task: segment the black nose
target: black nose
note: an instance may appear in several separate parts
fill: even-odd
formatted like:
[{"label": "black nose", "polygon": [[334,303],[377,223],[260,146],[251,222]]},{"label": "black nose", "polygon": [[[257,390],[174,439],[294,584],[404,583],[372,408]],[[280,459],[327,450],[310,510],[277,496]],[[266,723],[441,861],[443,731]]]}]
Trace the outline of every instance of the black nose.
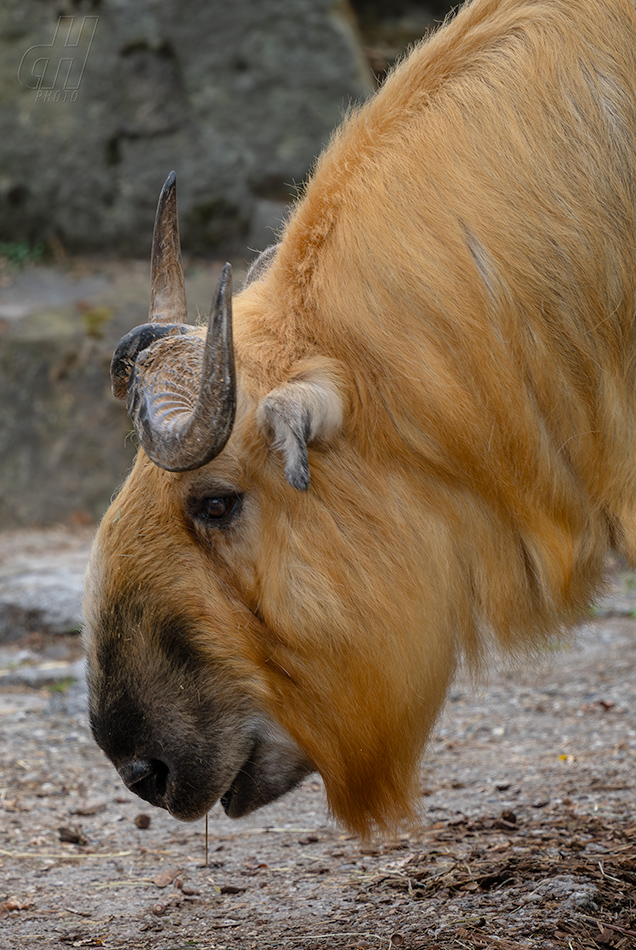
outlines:
[{"label": "black nose", "polygon": [[154,759],[132,759],[119,766],[118,771],[126,786],[144,800],[159,807],[165,807],[164,803],[169,772],[168,766],[160,760]]}]

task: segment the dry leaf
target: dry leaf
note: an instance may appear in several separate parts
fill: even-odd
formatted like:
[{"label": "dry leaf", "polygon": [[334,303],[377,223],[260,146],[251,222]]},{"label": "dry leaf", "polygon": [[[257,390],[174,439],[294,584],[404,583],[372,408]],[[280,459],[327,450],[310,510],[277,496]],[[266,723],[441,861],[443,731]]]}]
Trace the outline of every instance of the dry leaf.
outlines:
[{"label": "dry leaf", "polygon": [[162,888],[166,887],[173,882],[173,880],[180,874],[180,869],[166,869],[157,874],[153,881],[156,886]]},{"label": "dry leaf", "polygon": [[107,803],[104,799],[100,799],[98,800],[94,800],[88,801],[72,810],[72,813],[81,816],[91,816],[100,813],[106,809]]},{"label": "dry leaf", "polygon": [[0,919],[4,919],[9,916],[10,912],[28,909],[31,906],[30,901],[22,901],[14,896],[10,896],[8,899],[0,903]]}]

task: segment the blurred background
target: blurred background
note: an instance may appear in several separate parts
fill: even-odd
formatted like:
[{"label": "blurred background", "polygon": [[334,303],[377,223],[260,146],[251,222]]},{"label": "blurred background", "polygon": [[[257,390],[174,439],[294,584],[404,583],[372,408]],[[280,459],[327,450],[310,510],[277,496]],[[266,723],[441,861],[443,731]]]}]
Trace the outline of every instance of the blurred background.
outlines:
[{"label": "blurred background", "polygon": [[230,258],[239,276],[253,255],[272,242],[285,210],[350,103],[362,101],[380,84],[394,60],[447,14],[452,4],[432,0],[84,0],[0,0],[0,528],[92,523],[100,517],[136,452],[124,406],[110,395],[108,368],[114,346],[122,334],[147,319],[150,245],[157,196],[168,171],[176,169],[190,319],[207,312],[220,261]]}]

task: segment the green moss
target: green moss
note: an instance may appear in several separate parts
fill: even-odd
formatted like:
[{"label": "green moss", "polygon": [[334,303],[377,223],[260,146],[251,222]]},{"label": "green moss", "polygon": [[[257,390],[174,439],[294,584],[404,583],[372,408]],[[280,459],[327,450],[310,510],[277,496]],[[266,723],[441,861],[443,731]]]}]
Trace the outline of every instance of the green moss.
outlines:
[{"label": "green moss", "polygon": [[29,264],[39,262],[42,258],[44,254],[44,246],[39,243],[34,244],[24,241],[0,241],[0,258],[4,258],[6,265],[10,271],[16,271],[21,269]]},{"label": "green moss", "polygon": [[47,686],[48,691],[53,694],[58,693],[66,693],[75,682],[74,677],[66,677]]}]

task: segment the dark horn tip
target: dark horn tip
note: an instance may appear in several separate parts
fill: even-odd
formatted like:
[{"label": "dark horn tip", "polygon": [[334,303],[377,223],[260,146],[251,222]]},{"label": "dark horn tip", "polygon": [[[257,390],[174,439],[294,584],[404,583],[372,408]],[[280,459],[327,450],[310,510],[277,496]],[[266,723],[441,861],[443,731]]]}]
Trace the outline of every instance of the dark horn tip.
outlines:
[{"label": "dark horn tip", "polygon": [[158,215],[160,208],[164,207],[169,198],[173,198],[176,199],[176,174],[173,169],[168,175],[163,185],[160,193],[158,209]]},{"label": "dark horn tip", "polygon": [[216,293],[216,308],[225,299],[226,299],[231,295],[232,277],[232,266],[228,261],[222,267],[220,276],[218,282]]}]

